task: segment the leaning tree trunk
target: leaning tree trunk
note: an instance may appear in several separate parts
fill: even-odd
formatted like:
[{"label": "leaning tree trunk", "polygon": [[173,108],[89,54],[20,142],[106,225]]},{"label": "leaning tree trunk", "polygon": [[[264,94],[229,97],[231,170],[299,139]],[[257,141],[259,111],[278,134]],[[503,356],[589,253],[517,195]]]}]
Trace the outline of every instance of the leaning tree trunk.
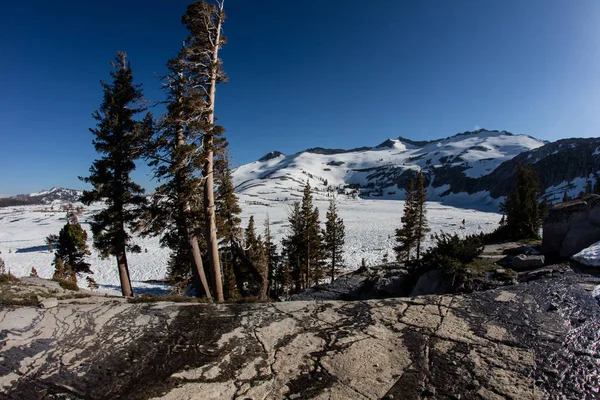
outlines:
[{"label": "leaning tree trunk", "polygon": [[221,37],[222,18],[220,13],[214,45],[212,59],[213,63],[211,70],[209,97],[208,121],[210,128],[205,137],[205,144],[207,147],[205,169],[205,174],[206,180],[204,190],[204,200],[206,207],[206,221],[208,252],[209,261],[213,268],[217,301],[222,302],[224,301],[220,262],[216,227],[214,193],[214,178],[213,173],[214,165],[213,161],[214,153],[213,149],[214,141],[214,135],[212,131],[214,123],[214,115],[217,77],[218,71],[218,55]]},{"label": "leaning tree trunk", "polygon": [[[187,239],[191,247],[194,261],[194,266],[203,286],[208,301],[212,303],[212,297],[204,269],[197,238],[190,234],[189,221],[185,221],[189,225],[185,227]],[[183,146],[184,146],[185,142],[183,130],[183,127],[179,126],[177,128],[177,140],[174,151]],[[183,191],[181,180],[181,176],[177,175],[177,186],[178,196],[180,196]],[[182,199],[183,212],[186,213],[190,210],[190,206],[188,200]],[[179,165],[178,171],[181,171],[183,167]]]},{"label": "leaning tree trunk", "polygon": [[123,297],[132,297],[133,293],[130,280],[128,268],[126,254],[124,249],[121,249],[116,256],[117,260],[118,267],[121,286],[122,292]]}]

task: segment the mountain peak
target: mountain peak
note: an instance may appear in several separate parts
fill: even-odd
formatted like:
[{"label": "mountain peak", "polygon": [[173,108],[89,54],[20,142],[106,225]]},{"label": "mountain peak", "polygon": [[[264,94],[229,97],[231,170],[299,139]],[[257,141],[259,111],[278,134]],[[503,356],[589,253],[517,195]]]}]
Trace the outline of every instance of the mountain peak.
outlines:
[{"label": "mountain peak", "polygon": [[262,162],[270,160],[281,156],[285,155],[285,154],[278,151],[272,151],[262,156],[258,161]]}]

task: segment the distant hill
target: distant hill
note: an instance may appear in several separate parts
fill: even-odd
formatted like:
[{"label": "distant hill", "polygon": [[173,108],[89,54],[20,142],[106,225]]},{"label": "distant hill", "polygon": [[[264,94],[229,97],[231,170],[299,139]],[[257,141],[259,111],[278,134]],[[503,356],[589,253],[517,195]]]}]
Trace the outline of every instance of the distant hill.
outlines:
[{"label": "distant hill", "polygon": [[0,207],[15,206],[47,204],[77,202],[82,194],[82,191],[55,187],[51,189],[29,194],[21,194],[10,197],[0,198]]},{"label": "distant hill", "polygon": [[560,200],[565,190],[573,197],[585,188],[587,180],[592,180],[600,169],[600,138],[584,139],[566,139],[553,143],[542,141],[527,135],[519,135],[504,131],[480,130],[461,133],[441,139],[428,141],[415,141],[402,138],[388,139],[376,146],[359,148],[350,150],[313,148],[291,155],[273,151],[257,161],[241,166],[234,171],[233,176],[237,192],[259,197],[282,200],[294,194],[308,180],[317,191],[342,193],[374,198],[403,199],[408,182],[421,169],[425,172],[430,200],[440,200],[455,203],[483,203],[497,204],[509,189],[518,163],[531,165],[537,170],[543,187],[549,200]]}]

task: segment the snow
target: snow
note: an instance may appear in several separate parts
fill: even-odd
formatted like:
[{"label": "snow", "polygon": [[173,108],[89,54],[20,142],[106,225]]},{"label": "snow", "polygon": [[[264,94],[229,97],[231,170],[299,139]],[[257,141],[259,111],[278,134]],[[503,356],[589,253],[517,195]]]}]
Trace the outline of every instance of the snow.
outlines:
[{"label": "snow", "polygon": [[600,267],[600,242],[598,242],[572,256],[572,259],[582,264],[594,267]]},{"label": "snow", "polygon": [[[51,210],[47,205],[0,208],[0,254],[12,274],[18,276],[28,276],[34,266],[41,278],[51,278],[54,270],[52,263],[55,254],[49,252],[43,239],[50,234],[57,234],[65,223],[65,211]],[[395,229],[399,227],[404,202],[399,200],[352,199],[347,196],[339,196],[339,212],[346,225],[346,239],[344,264],[347,269],[356,269],[364,258],[368,266],[379,263],[387,252],[389,260],[394,258],[393,250]],[[143,253],[127,255],[135,293],[166,291],[165,284],[151,282],[166,278],[169,250],[160,247],[158,238],[142,238],[134,235],[134,243],[140,245]],[[433,232],[457,232],[461,235],[480,232],[489,232],[496,228],[501,216],[497,213],[452,207],[435,202],[427,202],[428,220]],[[269,215],[273,235],[280,251],[280,241],[288,232],[287,213],[293,202],[300,200],[302,193],[298,191],[287,193],[288,201],[276,200],[280,193],[275,196],[264,188],[265,195],[239,194],[242,211],[242,226],[246,226],[251,215],[255,217],[258,230],[262,231],[264,219]],[[103,260],[92,246],[92,237],[88,222],[101,205],[97,204],[85,208],[79,219],[82,226],[88,233],[88,242],[92,255],[88,257],[95,281],[100,285],[99,291],[119,295],[121,290],[115,258]],[[315,193],[314,204],[320,211],[320,219],[324,222],[329,198],[321,193]],[[78,279],[80,287],[85,287],[85,274]],[[465,218],[465,229],[461,229],[461,222]]]},{"label": "snow", "polygon": [[[16,276],[28,276],[34,266],[41,278],[51,278],[54,268],[51,264],[54,258],[54,254],[49,252],[45,243],[45,237],[51,234],[58,234],[60,230],[66,221],[64,211],[51,210],[45,205],[0,208],[0,249],[1,255],[11,273]],[[131,276],[134,287],[139,288],[138,292],[154,290],[164,291],[164,285],[147,282],[149,280],[159,280],[165,278],[168,251],[160,247],[157,238],[143,239],[137,237],[135,242],[142,247],[142,254],[128,254]],[[92,236],[88,222],[92,214],[100,208],[99,204],[89,207],[84,207],[85,211],[79,218],[81,224],[88,234],[88,245],[92,253],[87,260],[92,266],[93,275],[89,275],[101,286],[100,291],[112,294],[120,294],[120,283],[115,258],[102,260],[96,250],[92,248]],[[80,287],[85,287],[85,277],[88,275],[84,274],[78,279]],[[149,250],[146,254],[143,249]]]},{"label": "snow", "polygon": [[595,155],[600,155],[600,147],[596,148],[594,152],[592,153],[593,157]]},{"label": "snow", "polygon": [[578,177],[568,182],[566,181],[561,182],[560,184],[548,187],[545,192],[545,196],[550,203],[554,203],[562,201],[565,190],[570,198],[576,198],[581,192],[585,192],[586,187],[588,181],[595,182],[595,178],[596,174],[600,173],[600,170],[594,173],[590,173],[587,177]]}]

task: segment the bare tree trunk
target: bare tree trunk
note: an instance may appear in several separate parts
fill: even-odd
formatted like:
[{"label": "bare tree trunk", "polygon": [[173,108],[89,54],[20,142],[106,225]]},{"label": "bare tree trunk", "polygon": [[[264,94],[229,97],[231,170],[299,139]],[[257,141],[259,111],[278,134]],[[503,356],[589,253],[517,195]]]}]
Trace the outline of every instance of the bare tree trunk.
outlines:
[{"label": "bare tree trunk", "polygon": [[121,283],[122,295],[125,297],[132,297],[133,293],[130,280],[125,251],[121,251],[116,255],[119,272],[120,282]]},{"label": "bare tree trunk", "polygon": [[331,275],[331,283],[335,282],[334,281],[335,269],[336,256],[335,258],[336,249],[335,246],[332,246],[332,256]]},{"label": "bare tree trunk", "polygon": [[191,247],[195,265],[202,284],[206,294],[207,299],[210,303],[213,300],[211,294],[209,286],[206,277],[201,256],[197,239],[194,237],[189,237],[189,242]]},{"label": "bare tree trunk", "polygon": [[[194,261],[194,265],[199,276],[208,300],[210,302],[212,302],[212,297],[209,286],[207,281],[201,256],[197,239],[190,234],[189,222],[186,228],[188,241],[191,247]],[[183,131],[183,127],[177,127],[177,142],[174,150],[184,145],[185,141]],[[185,212],[189,211],[190,207],[188,202],[184,200],[183,208]],[[178,187],[179,196],[182,188]],[[181,184],[177,182],[178,186]]]},{"label": "bare tree trunk", "polygon": [[[216,296],[219,303],[224,301],[220,262],[215,218],[213,161],[214,155],[213,147],[214,143],[214,136],[212,130],[214,124],[214,116],[217,76],[218,70],[218,54],[220,45],[222,24],[222,18],[220,14],[218,23],[216,36],[212,59],[213,63],[210,82],[208,123],[212,129],[206,135],[205,145],[207,146],[205,172],[206,180],[204,190],[204,199],[206,211],[207,238],[209,262],[212,266],[214,275]],[[221,2],[219,13],[222,13],[223,5]]]}]

